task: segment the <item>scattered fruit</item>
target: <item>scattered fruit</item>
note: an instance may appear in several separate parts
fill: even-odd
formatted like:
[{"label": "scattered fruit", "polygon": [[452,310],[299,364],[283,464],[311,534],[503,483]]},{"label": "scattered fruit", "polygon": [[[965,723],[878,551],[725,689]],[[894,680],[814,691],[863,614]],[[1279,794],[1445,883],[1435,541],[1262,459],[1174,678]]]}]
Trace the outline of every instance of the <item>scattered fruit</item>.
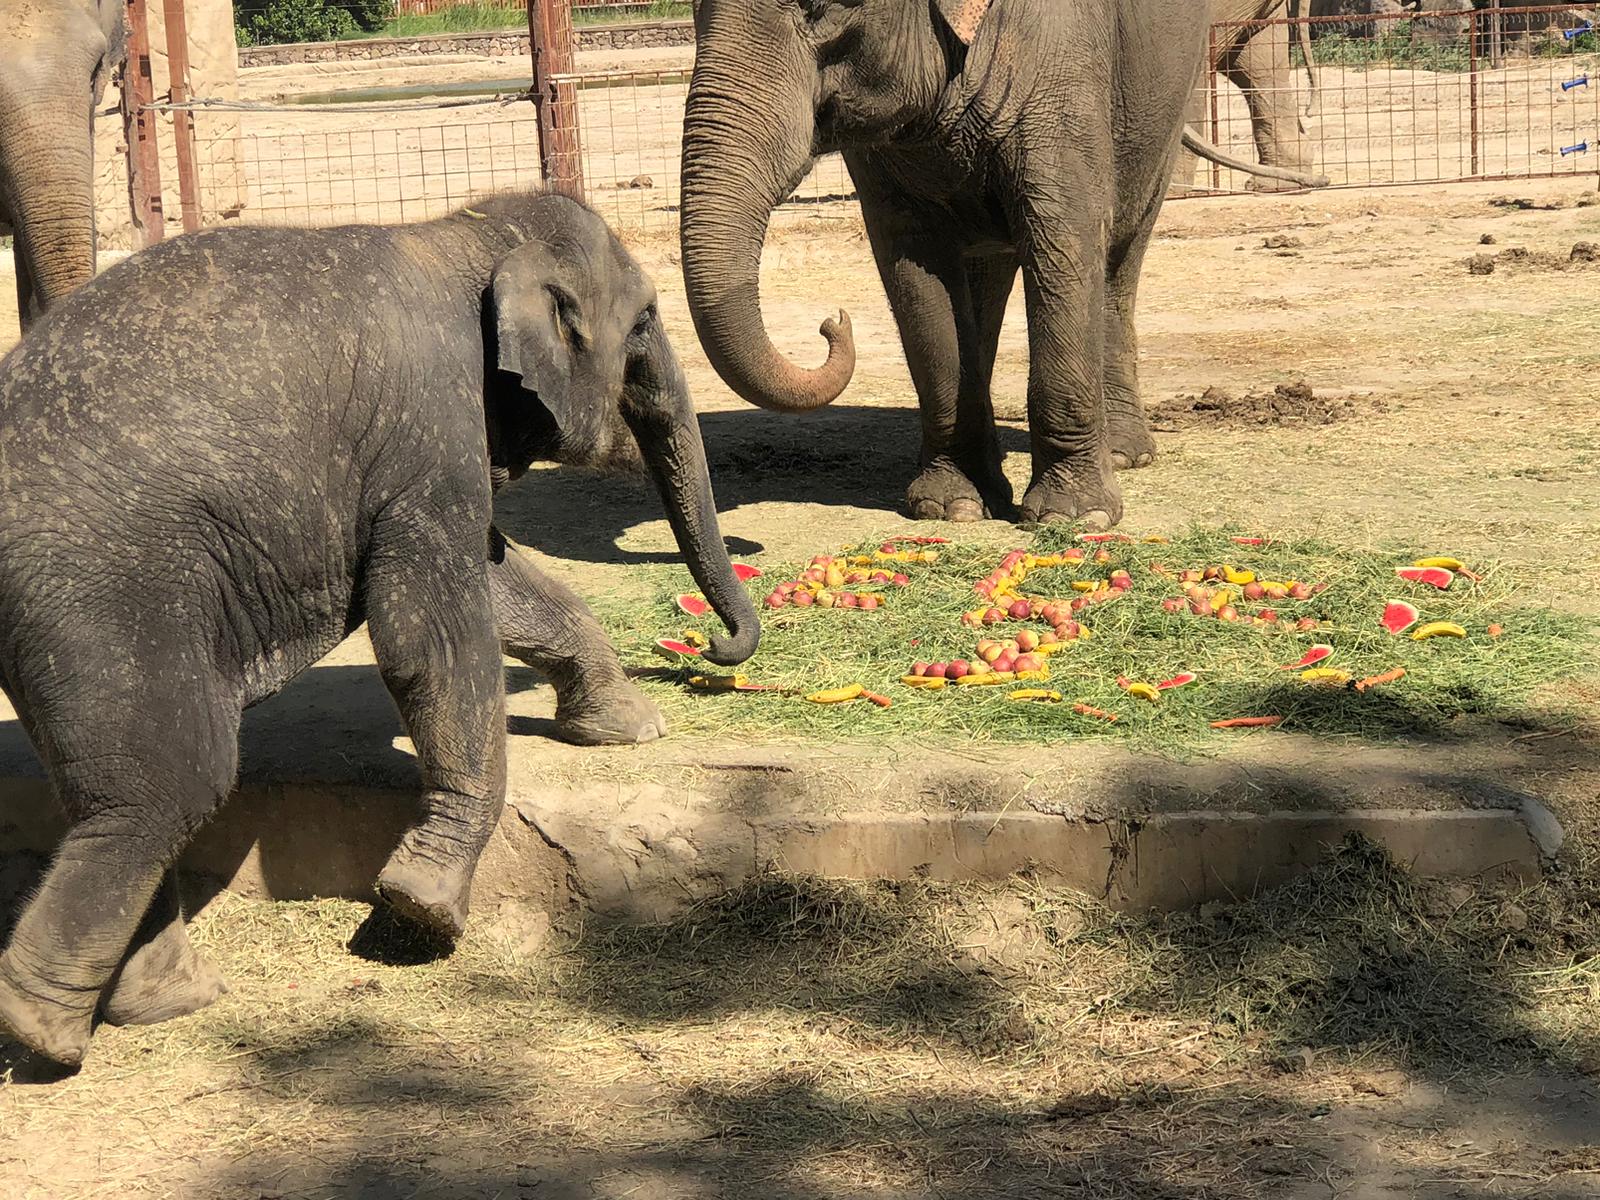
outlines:
[{"label": "scattered fruit", "polygon": [[701,596],[690,594],[676,596],[676,603],[679,609],[688,615],[695,617],[705,616],[710,610],[710,604]]},{"label": "scattered fruit", "polygon": [[660,639],[655,642],[656,651],[669,659],[677,659],[687,657],[697,657],[700,653],[700,649],[684,641],[673,639]]},{"label": "scattered fruit", "polygon": [[1455,577],[1452,571],[1441,567],[1403,567],[1395,569],[1397,576],[1408,581],[1429,585],[1441,590],[1448,589]]},{"label": "scattered fruit", "polygon": [[789,597],[779,592],[775,591],[765,596],[764,603],[770,608],[775,609],[779,609],[788,605],[789,601]]},{"label": "scattered fruit", "polygon": [[1230,540],[1238,545],[1256,547],[1262,547],[1270,544],[1270,540],[1264,537],[1234,537]]},{"label": "scattered fruit", "polygon": [[865,688],[859,683],[816,692],[805,697],[812,703],[828,705],[848,702],[862,697],[865,693]]},{"label": "scattered fruit", "polygon": [[861,698],[866,700],[878,707],[886,709],[892,707],[893,703],[892,699],[886,696],[868,691],[861,692]]},{"label": "scattered fruit", "polygon": [[1419,568],[1440,568],[1455,572],[1461,572],[1466,565],[1456,558],[1444,556],[1417,559],[1412,566]]},{"label": "scattered fruit", "polygon": [[763,573],[760,569],[750,565],[741,563],[733,563],[732,568],[736,578],[743,582],[762,577]]},{"label": "scattered fruit", "polygon": [[1061,692],[1045,689],[1018,689],[1007,694],[1008,701],[1019,702],[1030,702],[1059,703],[1063,698]]},{"label": "scattered fruit", "polygon": [[1223,567],[1223,578],[1230,584],[1238,586],[1250,585],[1256,582],[1256,576],[1253,571],[1245,570],[1237,570],[1226,564]]},{"label": "scattered fruit", "polygon": [[1332,647],[1324,644],[1317,644],[1309,648],[1299,661],[1289,664],[1285,664],[1279,669],[1290,670],[1298,670],[1312,667],[1331,657],[1334,651]]},{"label": "scattered fruit", "polygon": [[1253,728],[1265,728],[1274,727],[1282,723],[1282,716],[1258,716],[1226,719],[1211,722],[1210,727],[1214,729]]},{"label": "scattered fruit", "polygon": [[1302,682],[1316,685],[1342,687],[1350,682],[1351,676],[1349,672],[1332,668],[1314,668],[1302,672],[1299,677]]},{"label": "scattered fruit", "polygon": [[920,675],[908,675],[901,677],[900,683],[906,686],[926,690],[938,690],[948,686],[945,678],[937,678]]},{"label": "scattered fruit", "polygon": [[1391,635],[1397,635],[1404,632],[1420,620],[1420,612],[1415,606],[1405,601],[1392,600],[1387,603],[1381,622]]},{"label": "scattered fruit", "polygon": [[1125,685],[1124,689],[1131,696],[1155,703],[1159,702],[1161,698],[1158,688],[1148,683],[1142,682],[1132,682]]},{"label": "scattered fruit", "polygon": [[1504,627],[1497,623],[1491,624],[1487,627],[1486,632],[1490,638],[1499,638],[1504,632]]},{"label": "scattered fruit", "polygon": [[1373,687],[1397,681],[1406,675],[1405,669],[1397,667],[1383,673],[1363,678],[1354,685],[1357,692],[1361,693]]},{"label": "scattered fruit", "polygon": [[1168,690],[1182,687],[1194,682],[1198,677],[1194,672],[1182,672],[1170,678],[1155,685],[1158,690]]},{"label": "scattered fruit", "polygon": [[1445,621],[1435,621],[1422,626],[1411,634],[1411,640],[1421,641],[1440,636],[1463,638],[1467,636],[1467,632],[1465,628],[1457,623]]}]

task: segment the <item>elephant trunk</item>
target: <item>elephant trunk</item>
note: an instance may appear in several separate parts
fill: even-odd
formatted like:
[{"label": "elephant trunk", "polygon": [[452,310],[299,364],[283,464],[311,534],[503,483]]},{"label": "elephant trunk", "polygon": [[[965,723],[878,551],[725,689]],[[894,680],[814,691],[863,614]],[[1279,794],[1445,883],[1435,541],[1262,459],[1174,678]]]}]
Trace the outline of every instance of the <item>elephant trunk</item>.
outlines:
[{"label": "elephant trunk", "polygon": [[[749,42],[743,45],[747,61],[738,66],[717,61],[714,39],[704,39],[691,84],[684,127],[681,240],[687,294],[695,326],[710,361],[724,381],[743,398],[762,407],[787,412],[806,412],[832,403],[849,383],[855,369],[855,348],[848,314],[824,322],[820,331],[829,344],[826,364],[811,370],[798,367],[777,350],[766,331],[760,303],[759,272],[763,244],[773,210],[791,194],[812,167],[813,101],[811,79],[776,58],[755,61]],[[768,99],[752,105],[749,97],[757,79],[764,79]]]},{"label": "elephant trunk", "polygon": [[10,215],[21,280],[31,285],[31,296],[24,296],[23,324],[94,276],[96,262],[93,181],[93,142],[91,98],[87,73],[78,88],[30,89],[25,98],[8,84],[0,101],[0,161],[6,162],[6,171],[0,175],[0,207]]},{"label": "elephant trunk", "polygon": [[729,631],[729,637],[713,637],[702,657],[715,664],[729,666],[744,662],[756,652],[761,632],[758,614],[742,582],[737,578],[720,533],[716,505],[697,420],[687,386],[664,332],[657,326],[652,352],[630,364],[629,399],[623,413],[640,447],[642,458],[663,500],[667,518],[693,578]]}]

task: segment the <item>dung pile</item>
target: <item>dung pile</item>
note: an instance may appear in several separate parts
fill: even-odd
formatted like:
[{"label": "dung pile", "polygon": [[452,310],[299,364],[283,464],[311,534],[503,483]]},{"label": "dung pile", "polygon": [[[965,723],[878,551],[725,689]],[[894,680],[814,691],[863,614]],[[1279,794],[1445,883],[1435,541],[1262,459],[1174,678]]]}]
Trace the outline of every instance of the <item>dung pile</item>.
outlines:
[{"label": "dung pile", "polygon": [[1320,396],[1303,380],[1295,383],[1278,385],[1270,392],[1247,392],[1237,396],[1215,385],[1198,395],[1181,395],[1155,405],[1148,414],[1153,429],[1159,432],[1176,432],[1193,427],[1322,426],[1353,418],[1364,412],[1388,411],[1383,401],[1366,398]]}]

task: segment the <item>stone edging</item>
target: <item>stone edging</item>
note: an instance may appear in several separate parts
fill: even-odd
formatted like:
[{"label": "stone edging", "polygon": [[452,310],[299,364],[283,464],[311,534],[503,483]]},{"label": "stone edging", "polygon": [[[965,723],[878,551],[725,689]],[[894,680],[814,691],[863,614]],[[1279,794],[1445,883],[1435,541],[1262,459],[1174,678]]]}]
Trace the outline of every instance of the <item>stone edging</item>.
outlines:
[{"label": "stone edging", "polygon": [[[337,61],[354,61],[434,55],[512,56],[529,54],[528,33],[504,30],[472,34],[451,34],[389,39],[382,38],[239,48],[238,61],[240,68]],[[659,22],[638,22],[580,28],[577,32],[578,49],[582,52],[667,47],[693,44],[694,36],[692,20]]]}]

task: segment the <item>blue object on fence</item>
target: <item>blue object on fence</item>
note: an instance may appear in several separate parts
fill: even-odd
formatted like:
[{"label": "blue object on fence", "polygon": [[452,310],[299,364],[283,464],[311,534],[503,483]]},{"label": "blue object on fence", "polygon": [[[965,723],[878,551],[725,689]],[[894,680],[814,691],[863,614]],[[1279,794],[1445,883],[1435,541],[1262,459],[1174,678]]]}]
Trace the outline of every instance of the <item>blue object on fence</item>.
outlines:
[{"label": "blue object on fence", "polygon": [[1562,31],[1565,39],[1571,41],[1582,35],[1589,33],[1594,32],[1595,27],[1593,22],[1585,22],[1582,26]]},{"label": "blue object on fence", "polygon": [[1589,148],[1588,142],[1584,141],[1575,145],[1561,148],[1560,153],[1563,157],[1575,154],[1579,154],[1587,152]]},{"label": "blue object on fence", "polygon": [[1561,85],[1563,92],[1569,92],[1574,89],[1580,87],[1585,87],[1590,83],[1588,75],[1584,75],[1569,81],[1563,82]]}]

